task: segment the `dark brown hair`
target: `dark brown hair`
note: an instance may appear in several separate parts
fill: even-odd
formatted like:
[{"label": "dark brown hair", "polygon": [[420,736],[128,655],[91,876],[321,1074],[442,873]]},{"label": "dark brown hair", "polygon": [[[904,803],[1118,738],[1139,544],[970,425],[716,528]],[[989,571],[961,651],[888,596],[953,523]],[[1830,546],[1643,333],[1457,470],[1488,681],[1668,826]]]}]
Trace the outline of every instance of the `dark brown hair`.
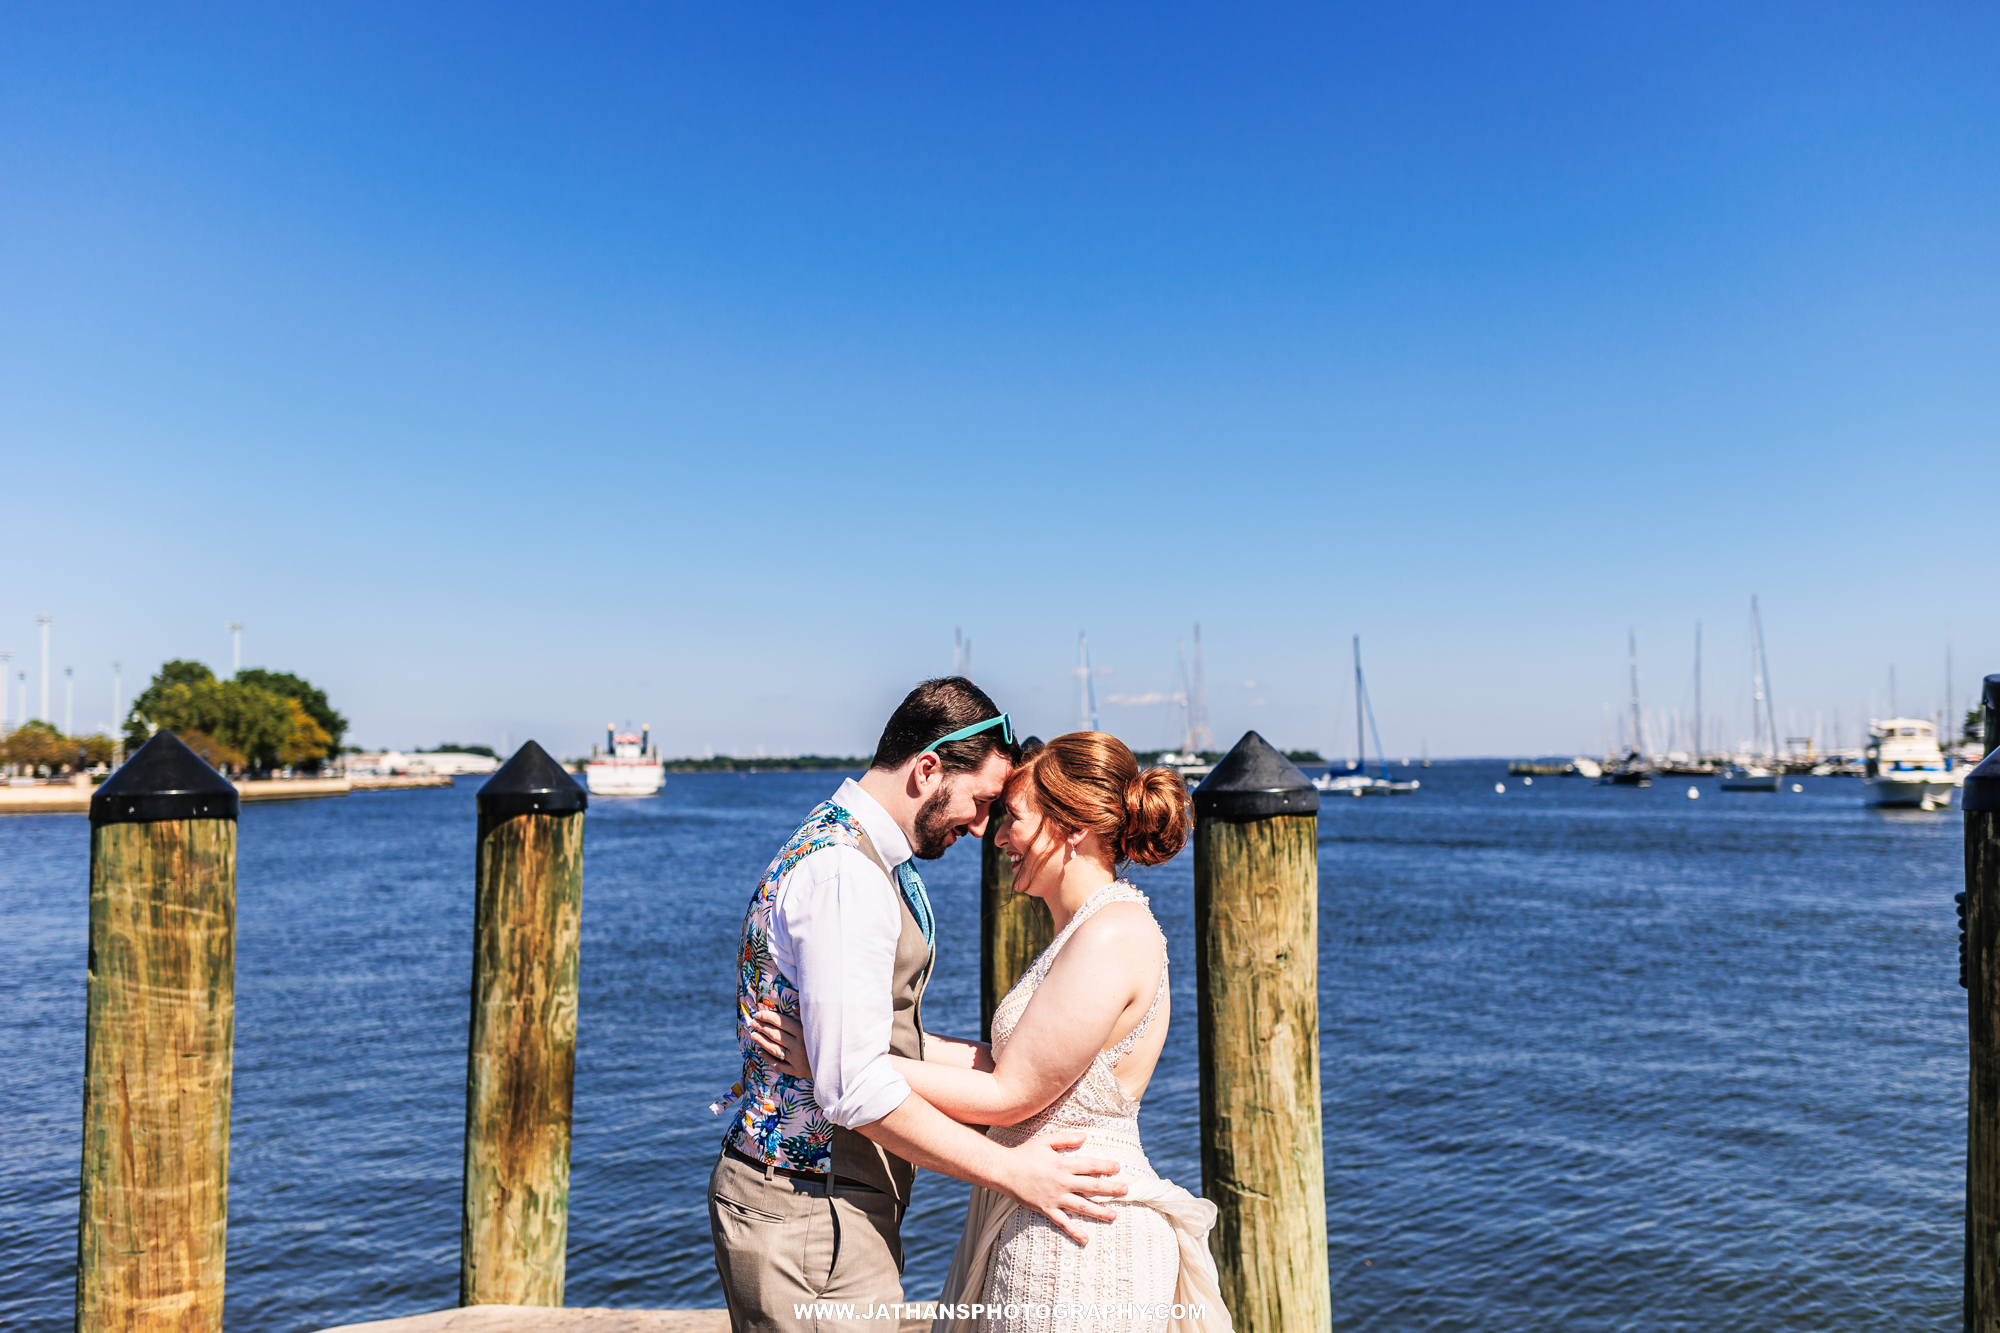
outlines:
[{"label": "dark brown hair", "polygon": [[[1000,715],[1000,711],[980,688],[964,677],[948,677],[924,681],[909,693],[888,720],[870,764],[870,768],[893,771],[940,738],[959,729]],[[977,770],[997,751],[1013,762],[1018,759],[1019,747],[1004,741],[1001,729],[997,727],[936,747],[944,773],[962,773]]]},{"label": "dark brown hair", "polygon": [[1188,797],[1184,779],[1175,770],[1164,768],[1141,769],[1129,748],[1114,736],[1099,732],[1076,732],[1057,737],[1019,762],[1007,785],[1007,797],[1027,794],[1048,819],[1066,832],[1091,831],[1106,839],[1116,863],[1160,864],[1174,857],[1184,847],[1189,831]]}]

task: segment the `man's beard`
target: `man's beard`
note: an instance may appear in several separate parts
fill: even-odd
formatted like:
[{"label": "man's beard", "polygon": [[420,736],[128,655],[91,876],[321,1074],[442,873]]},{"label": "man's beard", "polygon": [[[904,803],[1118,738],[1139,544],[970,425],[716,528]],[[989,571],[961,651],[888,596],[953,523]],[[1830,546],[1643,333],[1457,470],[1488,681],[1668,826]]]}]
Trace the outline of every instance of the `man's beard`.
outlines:
[{"label": "man's beard", "polygon": [[942,784],[916,813],[913,854],[917,859],[934,860],[942,856],[948,848],[957,827],[946,818],[945,810],[951,795],[949,782]]}]

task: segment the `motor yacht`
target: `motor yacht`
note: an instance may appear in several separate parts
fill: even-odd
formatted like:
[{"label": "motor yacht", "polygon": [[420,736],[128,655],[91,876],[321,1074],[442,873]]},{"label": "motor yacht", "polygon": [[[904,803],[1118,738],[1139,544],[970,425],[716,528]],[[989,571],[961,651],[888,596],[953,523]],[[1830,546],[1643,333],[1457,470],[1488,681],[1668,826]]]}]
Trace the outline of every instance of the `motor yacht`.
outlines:
[{"label": "motor yacht", "polygon": [[1875,807],[1914,807],[1928,811],[1949,806],[1952,791],[1963,784],[1967,768],[1950,764],[1941,750],[1933,723],[1927,720],[1899,717],[1871,722],[1869,744],[1864,748],[1865,772],[1864,780],[1865,804]]}]

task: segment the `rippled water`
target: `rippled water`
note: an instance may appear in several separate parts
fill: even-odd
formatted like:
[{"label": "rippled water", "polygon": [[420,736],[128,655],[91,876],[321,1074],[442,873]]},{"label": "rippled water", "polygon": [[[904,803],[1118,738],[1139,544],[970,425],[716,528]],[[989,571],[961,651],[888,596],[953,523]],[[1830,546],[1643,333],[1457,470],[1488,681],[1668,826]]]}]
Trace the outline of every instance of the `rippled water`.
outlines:
[{"label": "rippled water", "polygon": [[[1321,822],[1323,1075],[1334,1326],[1340,1330],[1939,1329],[1957,1326],[1962,1242],[1964,1025],[1951,900],[1962,876],[1960,817],[1865,812],[1855,781],[1804,779],[1805,793],[1685,796],[1687,781],[1630,791],[1547,777],[1526,788],[1490,763],[1428,769],[1414,796],[1329,803]],[[474,806],[472,786],[245,809],[242,820],[228,1327],[279,1333],[449,1306],[455,1299]],[[677,775],[657,799],[598,803],[589,811],[568,1303],[662,1307],[719,1305],[701,1195],[719,1131],[705,1105],[732,1080],[731,958],[744,897],[770,854],[835,776]],[[88,827],[80,816],[0,819],[0,1326],[53,1332],[70,1324],[81,1075]],[[1199,1190],[1189,861],[1138,873],[1172,939],[1176,1020],[1142,1122],[1160,1172]],[[968,1034],[977,1027],[977,857],[967,845],[928,870],[940,919],[940,974],[925,1007],[931,1028]],[[935,1293],[955,1240],[964,1187],[925,1174],[907,1230],[911,1296]]]}]

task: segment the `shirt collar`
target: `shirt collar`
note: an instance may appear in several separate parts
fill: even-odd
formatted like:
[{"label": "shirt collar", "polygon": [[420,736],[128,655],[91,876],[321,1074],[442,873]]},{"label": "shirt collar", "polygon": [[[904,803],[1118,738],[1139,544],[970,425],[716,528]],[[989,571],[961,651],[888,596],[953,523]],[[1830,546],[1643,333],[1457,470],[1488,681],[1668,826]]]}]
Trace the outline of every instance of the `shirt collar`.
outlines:
[{"label": "shirt collar", "polygon": [[852,779],[844,781],[833,797],[834,802],[854,815],[891,869],[912,857],[913,850],[903,830],[881,805]]}]

